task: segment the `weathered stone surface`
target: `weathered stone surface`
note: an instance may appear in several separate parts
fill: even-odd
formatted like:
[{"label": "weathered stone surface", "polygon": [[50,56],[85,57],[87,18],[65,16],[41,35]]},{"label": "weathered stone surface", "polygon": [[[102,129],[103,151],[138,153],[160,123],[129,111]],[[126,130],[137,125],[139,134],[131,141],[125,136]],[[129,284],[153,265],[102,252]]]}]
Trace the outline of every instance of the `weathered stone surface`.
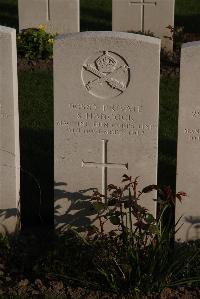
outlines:
[{"label": "weathered stone surface", "polygon": [[79,0],[18,0],[19,14],[19,28],[20,30],[28,28],[38,27],[40,25],[44,25],[47,32],[54,33],[59,33],[76,32],[80,31],[80,23]]},{"label": "weathered stone surface", "polygon": [[[96,187],[102,194],[106,194],[106,186],[111,183],[119,185],[123,174],[133,175],[133,177],[140,176],[139,190],[149,184],[155,184],[157,180],[158,123],[160,54],[160,40],[154,38],[126,33],[102,32],[87,32],[85,33],[63,35],[56,39],[54,47],[54,115],[55,125],[54,129],[55,179],[55,219],[56,227],[71,223],[75,226],[88,225],[94,220],[91,216],[88,209],[88,197]],[[155,214],[155,204],[152,193],[143,203],[151,212]]]},{"label": "weathered stone surface", "polygon": [[165,37],[171,37],[170,30],[166,27],[170,26],[174,27],[174,14],[175,0],[112,0],[113,9],[112,14],[112,25],[113,31],[126,31],[128,32],[133,31],[135,32],[139,31],[144,32],[150,32],[154,34],[154,36],[158,37],[162,39],[162,47],[169,51],[173,51],[173,41]]},{"label": "weathered stone surface", "polygon": [[9,28],[0,26],[0,232],[8,231],[10,233],[14,232],[18,223],[18,217],[17,217],[19,205],[20,172],[19,137],[18,101],[17,69],[16,40],[16,30]]},{"label": "weathered stone surface", "polygon": [[188,196],[181,205],[178,201],[176,207],[176,216],[177,220],[182,216],[179,225],[183,225],[176,236],[184,241],[185,240],[200,239],[200,203],[199,192],[200,170],[200,161],[199,157],[200,153],[200,79],[200,42],[185,43],[182,48],[181,62],[180,79],[179,121],[178,130],[178,140],[177,163],[177,191],[183,191],[187,193]]}]

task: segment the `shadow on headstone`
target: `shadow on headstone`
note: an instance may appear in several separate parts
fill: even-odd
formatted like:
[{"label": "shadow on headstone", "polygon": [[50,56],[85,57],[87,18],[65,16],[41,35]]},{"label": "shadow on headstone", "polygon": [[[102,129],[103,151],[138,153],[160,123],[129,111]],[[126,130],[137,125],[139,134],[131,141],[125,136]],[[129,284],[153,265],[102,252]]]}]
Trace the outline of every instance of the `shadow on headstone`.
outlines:
[{"label": "shadow on headstone", "polygon": [[190,234],[192,234],[193,238],[194,239],[199,240],[200,238],[200,216],[186,216],[188,217],[184,217],[184,221],[189,224],[189,225],[186,232],[186,240],[189,240],[190,238]]},{"label": "shadow on headstone", "polygon": [[[84,190],[80,190],[77,192],[69,192],[65,191],[67,184],[63,182],[55,182],[54,186],[55,206],[55,227],[64,232],[69,225],[76,229],[80,232],[83,232],[97,220],[96,214],[90,201],[90,197],[87,192],[95,191],[97,188],[91,188]],[[62,199],[62,207],[59,202]],[[65,211],[63,206],[66,206]],[[65,203],[64,205],[63,200]]]},{"label": "shadow on headstone", "polygon": [[[10,209],[0,209],[0,217],[1,221],[0,228],[1,233],[13,233],[18,231],[20,227],[20,214],[18,209],[12,208]],[[17,218],[17,222],[16,220]]]}]

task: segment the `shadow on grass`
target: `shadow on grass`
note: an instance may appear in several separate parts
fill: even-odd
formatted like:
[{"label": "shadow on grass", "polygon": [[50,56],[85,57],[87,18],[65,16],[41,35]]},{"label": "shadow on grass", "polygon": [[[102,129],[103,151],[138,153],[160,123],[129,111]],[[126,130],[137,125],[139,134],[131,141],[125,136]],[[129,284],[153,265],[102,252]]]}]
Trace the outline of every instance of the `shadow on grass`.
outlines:
[{"label": "shadow on grass", "polygon": [[175,26],[184,26],[185,30],[185,32],[194,33],[200,33],[200,13],[196,14],[188,15],[181,15],[183,16],[178,15],[176,16],[175,21]]},{"label": "shadow on grass", "polygon": [[80,19],[81,27],[81,31],[107,31],[112,30],[112,23],[111,25],[112,19],[112,13],[110,10],[106,10],[100,7],[99,8],[98,10],[96,7],[82,7],[81,10],[81,21]]},{"label": "shadow on grass", "polygon": [[6,26],[16,28],[18,31],[18,8],[17,3],[10,3],[2,2],[4,3],[0,3],[0,23],[2,26]]},{"label": "shadow on grass", "polygon": [[103,21],[101,22],[98,20],[90,19],[92,20],[87,19],[83,19],[82,17],[81,22],[81,32],[88,31],[111,31],[111,25],[107,24],[106,25]]},{"label": "shadow on grass", "polygon": [[177,148],[177,143],[175,140],[169,139],[160,138],[159,141],[159,153],[158,174],[158,185],[162,186],[163,185],[169,185],[174,189],[175,189],[176,175],[176,161],[175,163]]},{"label": "shadow on grass", "polygon": [[53,224],[54,211],[53,196],[53,132],[51,131],[43,130],[21,129],[20,133],[21,151],[21,169],[22,167],[21,176],[21,212],[22,228],[32,226],[52,226]]}]

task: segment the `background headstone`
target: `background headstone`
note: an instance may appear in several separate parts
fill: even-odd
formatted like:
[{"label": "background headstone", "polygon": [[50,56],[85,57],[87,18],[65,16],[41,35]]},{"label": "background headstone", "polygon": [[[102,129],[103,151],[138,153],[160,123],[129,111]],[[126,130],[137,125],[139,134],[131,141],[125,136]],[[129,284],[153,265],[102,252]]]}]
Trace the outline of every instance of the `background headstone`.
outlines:
[{"label": "background headstone", "polygon": [[9,28],[0,26],[0,232],[8,231],[9,233],[14,232],[17,227],[18,223],[19,194],[20,184],[20,165],[19,142],[19,130],[18,107],[18,95],[17,72],[16,38],[16,30]]},{"label": "background headstone", "polygon": [[[120,184],[122,176],[125,173],[134,177],[140,176],[139,190],[149,184],[155,184],[157,180],[158,123],[160,56],[160,40],[150,37],[125,33],[103,32],[87,32],[61,36],[56,39],[54,47],[54,116],[55,124],[54,128],[55,210],[55,222],[57,227],[71,223],[75,226],[91,224],[92,219],[88,213],[88,197],[96,187],[101,192],[105,193],[107,184]],[[155,202],[147,198],[143,204],[155,215]],[[155,194],[149,196],[152,199]]]},{"label": "background headstone", "polygon": [[[173,51],[173,41],[169,39],[171,36],[170,31],[167,27],[170,26],[174,27],[174,14],[175,0],[112,0],[112,27],[113,31],[124,31],[128,32],[132,31],[137,32],[149,32],[153,33],[155,37],[158,37],[162,39],[162,47],[169,51]],[[168,36],[169,38],[164,38]]]},{"label": "background headstone", "polygon": [[79,4],[79,0],[18,0],[19,14],[19,28],[20,30],[28,28],[38,28],[39,25],[44,25],[47,32],[53,33],[57,33],[76,32],[80,31],[80,19]]},{"label": "background headstone", "polygon": [[177,237],[184,241],[195,239],[200,239],[200,197],[199,193],[200,171],[200,42],[193,42],[191,43],[187,43],[182,46],[180,78],[180,89],[179,112],[178,139],[177,166],[177,191],[183,191],[187,193],[188,197],[185,198],[182,204],[177,201],[176,208],[176,218],[177,220],[182,216],[179,226],[183,224],[182,228],[178,232]]}]

